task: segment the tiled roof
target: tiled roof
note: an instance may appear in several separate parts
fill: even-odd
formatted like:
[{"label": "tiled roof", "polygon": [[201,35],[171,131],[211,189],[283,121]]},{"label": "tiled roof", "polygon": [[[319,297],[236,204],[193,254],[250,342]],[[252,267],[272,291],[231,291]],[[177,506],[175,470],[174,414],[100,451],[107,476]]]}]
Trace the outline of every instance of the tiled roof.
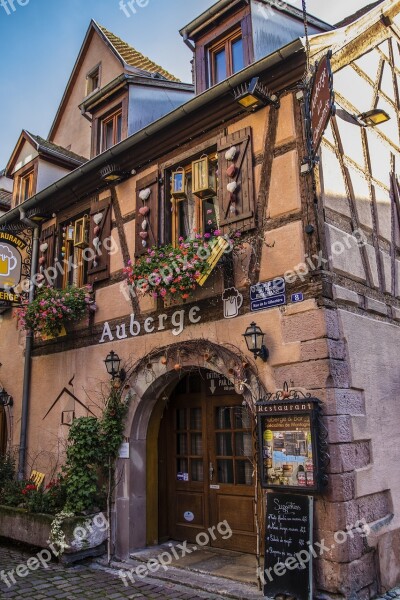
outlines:
[{"label": "tiled roof", "polygon": [[155,73],[159,74],[166,79],[172,81],[179,82],[181,81],[153,61],[146,57],[120,38],[109,31],[101,25],[97,24],[99,28],[127,65],[146,71],[150,73]]},{"label": "tiled roof", "polygon": [[37,135],[31,134],[30,132],[26,132],[38,145],[38,150],[41,149],[50,153],[50,154],[61,155],[67,159],[73,162],[80,164],[84,163],[88,161],[88,159],[62,147],[55,144]]},{"label": "tiled roof", "polygon": [[0,205],[2,205],[10,208],[11,207],[12,193],[5,190],[0,189]]},{"label": "tiled roof", "polygon": [[353,14],[345,18],[341,21],[335,24],[335,27],[339,28],[350,24],[360,18],[365,14],[383,2],[385,0],[378,0],[362,8]]}]

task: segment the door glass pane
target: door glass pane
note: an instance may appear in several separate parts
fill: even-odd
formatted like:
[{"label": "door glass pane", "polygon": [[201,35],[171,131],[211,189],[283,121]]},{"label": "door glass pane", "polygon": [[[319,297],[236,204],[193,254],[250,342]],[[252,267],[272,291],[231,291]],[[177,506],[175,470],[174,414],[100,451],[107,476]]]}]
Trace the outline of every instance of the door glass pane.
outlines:
[{"label": "door glass pane", "polygon": [[182,430],[186,429],[186,409],[178,409],[176,413],[177,419],[177,430]]},{"label": "door glass pane", "polygon": [[230,407],[218,407],[216,410],[216,429],[231,429],[231,411]]},{"label": "door glass pane", "polygon": [[212,83],[216,84],[222,81],[227,78],[226,59],[226,53],[224,49],[214,54],[214,75],[215,81]]},{"label": "door glass pane", "polygon": [[217,462],[218,479],[218,483],[234,484],[233,460],[227,459],[218,459]]},{"label": "door glass pane", "polygon": [[177,437],[177,454],[180,455],[187,455],[188,453],[187,440],[187,435],[188,434],[184,433],[182,434],[178,434]]},{"label": "door glass pane", "polygon": [[191,436],[191,454],[194,455],[202,455],[203,449],[202,438],[202,434],[198,433],[192,433]]},{"label": "door glass pane", "polygon": [[217,455],[222,456],[233,456],[232,439],[231,433],[216,433],[217,443]]},{"label": "door glass pane", "polygon": [[188,473],[188,460],[185,458],[178,458],[177,461],[177,472],[180,473]]},{"label": "door glass pane", "polygon": [[252,437],[251,433],[238,432],[240,433],[235,433],[235,452],[236,456],[252,457]]},{"label": "door glass pane", "polygon": [[235,429],[250,429],[251,425],[251,419],[249,409],[246,407],[235,407],[234,412],[234,420],[235,426],[234,424]]},{"label": "door glass pane", "polygon": [[244,485],[252,485],[252,481],[253,467],[251,463],[247,460],[236,460],[236,483]]},{"label": "door glass pane", "polygon": [[192,481],[197,481],[202,482],[203,480],[203,461],[200,459],[192,459],[191,462],[191,477]]},{"label": "door glass pane", "polygon": [[241,37],[232,43],[232,62],[233,74],[244,68],[244,60],[243,45],[243,41]]},{"label": "door glass pane", "polygon": [[201,408],[195,408],[190,410],[190,429],[195,430],[201,430],[202,426],[202,421]]}]

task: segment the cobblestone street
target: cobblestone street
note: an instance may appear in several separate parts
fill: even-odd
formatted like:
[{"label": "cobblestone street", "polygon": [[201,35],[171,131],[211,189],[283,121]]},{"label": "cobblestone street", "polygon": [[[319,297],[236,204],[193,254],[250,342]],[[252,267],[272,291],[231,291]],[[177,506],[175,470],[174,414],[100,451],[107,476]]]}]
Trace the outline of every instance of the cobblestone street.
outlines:
[{"label": "cobblestone street", "polygon": [[[137,599],[174,599],[191,600],[198,599],[221,600],[222,597],[195,591],[187,587],[168,582],[164,582],[145,579],[125,587],[120,578],[115,574],[101,570],[95,570],[86,565],[65,568],[57,563],[53,562],[46,569],[41,565],[35,570],[29,570],[26,565],[28,560],[36,556],[35,550],[31,553],[11,547],[0,545],[0,568],[2,579],[0,583],[0,600],[12,599],[41,600],[54,600],[58,599],[77,600],[104,598],[115,600],[121,600],[126,598]],[[19,573],[26,576],[22,577],[16,574],[17,567]]]}]

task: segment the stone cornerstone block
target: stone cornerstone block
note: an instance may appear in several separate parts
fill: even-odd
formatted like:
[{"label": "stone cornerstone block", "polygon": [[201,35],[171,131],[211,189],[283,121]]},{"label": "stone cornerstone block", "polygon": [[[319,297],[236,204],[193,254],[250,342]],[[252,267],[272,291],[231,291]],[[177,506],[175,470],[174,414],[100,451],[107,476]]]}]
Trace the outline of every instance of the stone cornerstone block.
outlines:
[{"label": "stone cornerstone block", "polygon": [[367,311],[387,316],[387,306],[382,302],[373,299],[368,297],[366,297],[365,302],[365,307]]},{"label": "stone cornerstone block", "polygon": [[338,302],[350,304],[355,305],[359,305],[359,295],[355,292],[346,288],[340,286],[334,285],[333,288],[333,295],[334,299]]}]

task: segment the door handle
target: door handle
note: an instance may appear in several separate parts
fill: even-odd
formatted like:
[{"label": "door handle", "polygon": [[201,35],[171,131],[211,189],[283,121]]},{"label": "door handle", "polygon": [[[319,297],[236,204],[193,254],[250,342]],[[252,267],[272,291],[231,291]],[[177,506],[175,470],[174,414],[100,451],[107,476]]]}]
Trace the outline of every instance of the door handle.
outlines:
[{"label": "door handle", "polygon": [[213,464],[211,461],[209,464],[209,477],[211,483],[213,480],[214,469]]}]

